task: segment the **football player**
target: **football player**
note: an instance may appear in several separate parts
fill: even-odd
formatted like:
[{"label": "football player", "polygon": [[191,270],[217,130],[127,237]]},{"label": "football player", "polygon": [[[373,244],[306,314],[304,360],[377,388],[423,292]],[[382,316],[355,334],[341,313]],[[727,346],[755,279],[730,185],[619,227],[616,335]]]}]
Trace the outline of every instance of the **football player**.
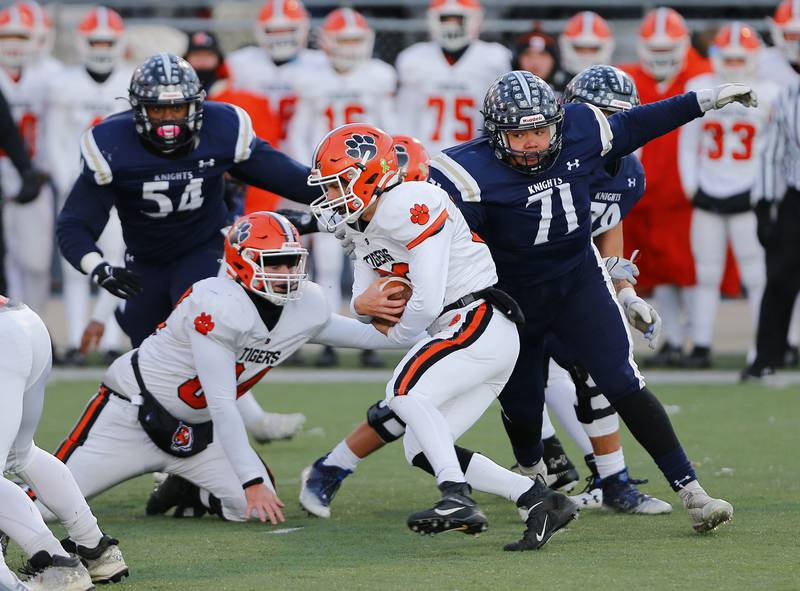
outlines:
[{"label": "football player", "polygon": [[[42,170],[49,170],[49,163],[44,148],[44,127],[46,116],[47,85],[54,72],[49,62],[39,58],[37,19],[36,13],[29,3],[19,3],[0,10],[0,86],[25,141],[34,166]],[[34,310],[41,311],[49,295],[54,209],[52,189],[45,184],[33,199],[25,203],[7,200],[4,206],[3,218],[6,253],[5,270],[9,293],[12,298],[26,302]],[[21,178],[6,155],[0,155],[0,185],[4,196],[16,195],[22,185]],[[37,236],[37,248],[29,248],[31,236]]]},{"label": "football player", "polygon": [[[93,587],[92,583],[118,582],[129,572],[118,546],[118,541],[104,534],[98,527],[96,520],[69,471],[61,462],[35,445],[33,438],[41,416],[52,361],[50,337],[42,321],[30,308],[0,295],[0,381],[3,385],[2,410],[0,414],[0,467],[18,476],[28,485],[35,488],[54,515],[68,531],[68,537],[62,544],[55,538],[20,487],[6,478],[0,477],[0,529],[18,544],[29,558],[23,572],[30,576],[23,589],[84,591]],[[13,576],[0,559],[0,587],[5,584],[12,588]],[[81,564],[81,558],[86,562],[89,571]]]},{"label": "football player", "polygon": [[[604,263],[590,241],[591,225],[590,182],[606,165],[687,122],[735,101],[754,107],[758,100],[747,85],[729,84],[618,112],[608,119],[595,105],[576,103],[560,106],[548,84],[529,73],[517,71],[502,75],[488,90],[484,104],[487,136],[447,150],[431,160],[431,181],[445,188],[458,205],[473,230],[487,242],[497,266],[499,285],[521,303],[526,318],[517,365],[499,399],[504,410],[502,415],[518,464],[531,469],[541,462],[541,410],[543,406],[542,362],[545,333],[553,332],[590,375],[640,443],[647,450],[683,502],[696,531],[708,531],[731,519],[733,509],[727,501],[712,498],[703,490],[661,404],[647,387],[633,360],[631,339],[624,316],[634,316],[631,307],[636,300],[621,296],[622,306],[616,302]],[[653,322],[641,317],[643,330],[654,330]]]},{"label": "football player", "polygon": [[478,0],[432,0],[427,12],[428,24],[431,41],[417,43],[403,50],[398,56],[396,62],[399,83],[398,100],[398,128],[404,132],[420,139],[433,155],[444,148],[476,137],[483,124],[479,108],[486,86],[501,73],[508,70],[511,57],[509,50],[498,43],[488,43],[478,39],[482,18],[482,10]]},{"label": "football player", "polygon": [[[681,312],[688,309],[688,302],[695,279],[694,263],[690,246],[691,204],[683,192],[678,169],[678,131],[676,130],[645,145],[640,156],[648,181],[645,198],[626,220],[627,243],[636,245],[643,255],[639,263],[642,274],[640,286],[643,290],[652,289],[654,302],[663,320],[664,344],[653,360],[654,364],[681,365],[683,358],[684,329]],[[639,63],[619,66],[634,78],[642,103],[646,104],[684,93],[688,79],[710,71],[710,63],[691,47],[689,31],[682,16],[671,8],[657,8],[647,13],[640,27],[638,45]]]},{"label": "football player", "polygon": [[[127,300],[117,320],[137,347],[168,314],[181,295],[197,280],[217,274],[224,240],[220,232],[228,213],[222,198],[224,172],[246,182],[309,203],[318,195],[302,182],[308,170],[254,135],[248,114],[233,105],[205,101],[196,73],[186,61],[172,54],[162,53],[149,57],[134,73],[129,90],[130,110],[111,116],[83,134],[80,142],[83,168],[68,197],[58,221],[58,237],[62,253],[71,264],[112,294]],[[107,261],[95,242],[107,221],[111,205],[117,205],[127,249],[125,267],[115,266]]]},{"label": "football player", "polygon": [[713,73],[702,75],[689,81],[686,88],[692,90],[735,80],[744,81],[756,89],[759,97],[759,108],[749,109],[737,105],[686,125],[679,138],[680,176],[686,194],[692,201],[694,208],[691,225],[691,241],[697,280],[691,310],[693,350],[685,361],[691,367],[710,367],[712,338],[729,240],[733,248],[742,282],[746,290],[754,335],[757,327],[761,299],[766,279],[764,252],[756,236],[757,223],[750,192],[754,182],[758,166],[758,156],[765,145],[767,125],[771,117],[771,108],[780,90],[778,86],[760,76],[757,69],[761,44],[756,31],[738,21],[723,27],[715,37],[711,49]]},{"label": "football player", "polygon": [[[196,282],[187,289],[168,318],[140,346],[117,359],[106,371],[99,391],[55,455],[67,464],[83,494],[90,498],[119,483],[146,472],[163,471],[172,474],[151,496],[146,509],[149,514],[163,513],[177,504],[201,514],[207,511],[232,521],[243,521],[254,515],[262,521],[283,522],[282,504],[267,467],[251,447],[235,401],[307,341],[351,347],[397,347],[370,326],[331,313],[320,287],[306,280],[305,267],[307,252],[300,244],[296,229],[282,216],[268,211],[244,215],[230,228],[224,244],[226,277],[212,277]],[[51,514],[40,505],[47,519]]]},{"label": "football player", "polygon": [[[327,57],[326,67],[300,71],[295,79],[297,100],[295,111],[289,127],[288,137],[289,153],[301,162],[310,163],[315,143],[331,130],[344,124],[368,121],[382,128],[395,128],[394,99],[397,78],[391,65],[372,57],[375,32],[361,14],[349,8],[339,8],[328,14],[319,30],[319,44]],[[344,260],[337,239],[329,232],[314,234],[312,248],[316,281],[326,289],[332,309],[339,310],[342,304],[341,281]],[[315,362],[319,367],[335,366],[339,362],[333,348],[325,348]],[[361,359],[364,365],[370,367],[382,367],[382,360],[373,352],[362,352]]]},{"label": "football player", "polygon": [[[49,81],[47,131],[45,137],[48,152],[59,156],[52,159],[50,171],[58,194],[60,209],[75,180],[80,173],[78,140],[83,132],[111,114],[125,110],[129,105],[119,98],[124,95],[130,80],[131,71],[122,60],[125,44],[124,20],[115,11],[103,6],[88,10],[78,26],[76,40],[82,64],[66,68]],[[82,334],[88,320],[90,299],[89,286],[85,275],[77,271],[62,257],[63,290],[66,312],[68,349],[64,356],[64,362],[81,365],[86,360],[79,350]],[[116,210],[112,209],[109,214],[109,220],[98,240],[98,246],[116,266],[122,263],[124,252],[122,232]],[[104,351],[110,351],[112,355],[121,348],[121,330],[112,318],[109,323],[100,347]]]}]

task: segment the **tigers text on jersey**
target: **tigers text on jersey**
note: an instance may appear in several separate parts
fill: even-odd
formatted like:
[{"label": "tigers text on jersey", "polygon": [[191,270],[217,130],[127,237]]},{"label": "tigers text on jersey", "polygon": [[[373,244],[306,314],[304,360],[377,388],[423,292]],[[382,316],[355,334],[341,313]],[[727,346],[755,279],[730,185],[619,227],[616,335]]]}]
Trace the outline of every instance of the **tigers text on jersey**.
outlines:
[{"label": "tigers text on jersey", "polygon": [[316,146],[328,132],[345,124],[367,122],[391,133],[395,131],[394,96],[396,85],[396,75],[393,68],[381,60],[371,59],[344,73],[337,72],[330,64],[311,70],[299,70],[295,85],[297,98],[294,114],[289,125],[288,138],[288,153],[303,163],[310,162]]},{"label": "tigers text on jersey", "polygon": [[[759,164],[759,156],[765,144],[767,127],[771,117],[772,106],[781,90],[774,82],[766,80],[756,80],[748,83],[757,93],[759,103],[757,108],[748,108],[735,102],[723,109],[708,112],[703,118],[689,123],[681,131],[679,139],[679,161],[681,180],[687,196],[692,197],[699,188],[708,196],[723,199],[749,192],[753,185]],[[687,90],[711,88],[724,83],[723,79],[713,74],[706,74],[691,79],[687,84]]]},{"label": "tigers text on jersey", "polygon": [[431,160],[431,182],[444,188],[458,204],[470,227],[486,241],[496,264],[501,287],[527,287],[565,274],[576,268],[587,256],[591,231],[590,196],[592,183],[608,162],[630,153],[648,141],[684,123],[702,115],[694,93],[690,93],[616,114],[607,120],[598,108],[587,104],[573,103],[564,105],[562,149],[550,168],[535,175],[525,174],[498,160],[486,136],[446,150]]},{"label": "tigers text on jersey", "polygon": [[[356,267],[353,294],[357,298],[376,277],[403,276],[412,282],[413,293],[399,324],[389,331],[389,340],[414,337],[427,328],[439,315],[443,307],[471,293],[493,285],[497,282],[495,267],[488,249],[481,239],[471,232],[461,213],[445,192],[424,182],[406,182],[381,195],[374,216],[362,233],[348,226],[348,233],[352,236],[355,245]],[[437,253],[447,258],[441,261],[418,260],[415,255],[423,244],[444,230],[446,225],[450,244],[441,244]],[[420,326],[405,325],[409,322],[407,315],[410,310],[428,310],[427,316],[421,320],[424,324]],[[435,277],[429,284],[420,282],[420,276]],[[431,269],[430,265],[446,265]]]},{"label": "tigers text on jersey", "polygon": [[[228,278],[213,277],[195,283],[156,332],[143,341],[139,349],[139,363],[145,385],[157,400],[176,418],[193,423],[208,421],[210,417],[206,399],[198,378],[189,333],[198,332],[236,354],[237,398],[259,382],[269,370],[283,361],[320,331],[330,318],[330,312],[322,288],[311,282],[305,282],[302,299],[287,302],[277,323],[271,331],[264,324],[244,288]],[[131,352],[114,361],[103,380],[111,388],[127,395],[136,395],[138,391],[130,360]]]},{"label": "tigers text on jersey", "polygon": [[[45,127],[47,112],[47,85],[54,72],[53,68],[46,62],[37,61],[23,68],[19,79],[15,80],[6,69],[0,67],[0,90],[4,95],[34,164],[44,170],[48,170],[49,160],[44,144],[45,138]],[[17,194],[21,185],[19,175],[16,169],[4,153],[0,152],[0,186],[3,195],[9,196]]]},{"label": "tigers text on jersey", "polygon": [[314,72],[326,67],[327,58],[322,51],[305,49],[300,51],[296,58],[280,65],[275,64],[265,49],[255,46],[249,46],[236,50],[227,56],[226,64],[234,87],[252,91],[268,97],[270,104],[280,121],[282,142],[287,138],[289,124],[294,112],[297,99],[295,86],[297,78],[304,72]]},{"label": "tigers text on jersey", "polygon": [[621,221],[636,204],[643,195],[645,188],[645,177],[644,170],[638,158],[631,153],[613,164],[616,168],[611,175],[605,167],[601,168],[590,183],[592,230],[592,237],[600,235],[614,227]]},{"label": "tigers text on jersey", "polygon": [[448,62],[440,46],[432,42],[417,43],[402,51],[398,56],[396,63],[399,84],[398,101],[398,124],[402,132],[420,139],[430,154],[435,154],[443,149],[474,138],[479,134],[484,122],[480,112],[487,89],[496,78],[510,70],[510,51],[499,44],[475,40],[453,65]]},{"label": "tigers text on jersey", "polygon": [[47,120],[47,137],[48,152],[59,156],[51,159],[50,172],[60,195],[65,197],[75,179],[80,174],[80,161],[79,154],[80,138],[83,132],[97,124],[107,116],[130,108],[126,96],[131,74],[128,68],[117,67],[104,82],[100,83],[94,80],[83,66],[73,66],[64,69],[61,73],[49,81],[48,94],[49,108]]}]

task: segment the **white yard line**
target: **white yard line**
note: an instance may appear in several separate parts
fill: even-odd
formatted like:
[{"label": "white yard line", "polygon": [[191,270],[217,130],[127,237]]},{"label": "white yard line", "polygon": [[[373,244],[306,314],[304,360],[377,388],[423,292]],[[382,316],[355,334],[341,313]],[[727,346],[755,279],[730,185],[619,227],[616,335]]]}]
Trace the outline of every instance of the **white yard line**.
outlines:
[{"label": "white yard line", "polygon": [[[286,369],[278,368],[270,372],[264,383],[386,383],[390,378],[393,372],[385,370],[334,370]],[[739,372],[734,370],[694,371],[672,370],[644,370],[644,376],[648,383],[659,384],[737,384],[739,380]],[[105,370],[101,368],[53,368],[51,381],[100,381]],[[800,372],[795,371],[779,373],[768,381],[768,385],[779,387],[800,385]]]}]

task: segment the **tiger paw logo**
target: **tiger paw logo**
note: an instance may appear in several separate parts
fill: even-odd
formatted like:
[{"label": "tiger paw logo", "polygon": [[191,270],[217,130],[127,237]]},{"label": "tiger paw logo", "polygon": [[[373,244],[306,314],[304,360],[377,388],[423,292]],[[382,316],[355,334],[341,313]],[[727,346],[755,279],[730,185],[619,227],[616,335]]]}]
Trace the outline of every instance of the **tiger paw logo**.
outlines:
[{"label": "tiger paw logo", "polygon": [[423,204],[415,204],[410,210],[411,217],[410,218],[412,223],[416,224],[423,225],[427,224],[430,218],[429,209],[427,205]]},{"label": "tiger paw logo", "polygon": [[180,452],[186,452],[192,449],[194,440],[192,427],[191,427],[180,421],[177,428],[173,434],[170,447],[173,451]]},{"label": "tiger paw logo", "polygon": [[194,324],[196,331],[204,335],[206,335],[213,330],[215,325],[211,316],[203,312],[194,319]]},{"label": "tiger paw logo", "polygon": [[353,134],[350,138],[346,140],[345,144],[347,148],[346,153],[349,156],[362,162],[367,162],[377,155],[378,149],[375,143],[375,139],[371,136],[359,134]]},{"label": "tiger paw logo", "polygon": [[232,228],[228,237],[228,241],[231,246],[235,248],[240,247],[243,242],[249,238],[252,225],[250,222],[245,220],[239,223]]}]

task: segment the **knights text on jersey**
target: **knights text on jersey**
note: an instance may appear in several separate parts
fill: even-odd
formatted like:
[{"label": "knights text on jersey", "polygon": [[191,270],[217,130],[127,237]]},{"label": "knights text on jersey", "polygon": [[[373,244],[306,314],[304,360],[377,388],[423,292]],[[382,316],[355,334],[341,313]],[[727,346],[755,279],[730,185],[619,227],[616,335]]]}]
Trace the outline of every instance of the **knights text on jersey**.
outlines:
[{"label": "knights text on jersey", "polygon": [[616,168],[611,175],[605,167],[600,169],[590,183],[592,230],[592,237],[600,235],[619,224],[622,220],[641,198],[645,189],[645,177],[644,170],[639,159],[632,154],[612,163]]},{"label": "knights text on jersey", "polygon": [[[145,384],[154,397],[176,418],[189,422],[204,422],[211,418],[196,368],[190,341],[190,333],[198,332],[236,354],[237,397],[241,396],[262,379],[272,367],[277,366],[322,329],[331,316],[323,290],[312,282],[305,282],[303,297],[286,303],[276,325],[270,331],[263,323],[255,306],[242,287],[230,279],[213,277],[197,282],[183,297],[165,322],[139,346],[139,364]],[[138,394],[129,353],[114,362],[107,372],[104,381],[111,388],[127,395]]]}]

